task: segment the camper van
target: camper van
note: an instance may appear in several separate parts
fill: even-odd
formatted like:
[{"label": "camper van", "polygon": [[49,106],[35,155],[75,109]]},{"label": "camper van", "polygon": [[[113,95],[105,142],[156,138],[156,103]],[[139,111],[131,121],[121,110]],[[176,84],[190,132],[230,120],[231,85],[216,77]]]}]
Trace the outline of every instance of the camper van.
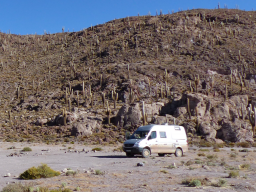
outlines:
[{"label": "camper van", "polygon": [[127,138],[123,145],[123,149],[127,157],[132,157],[136,154],[140,154],[145,158],[149,157],[151,154],[155,153],[160,156],[164,156],[166,154],[175,154],[176,157],[181,157],[185,151],[186,153],[188,149],[187,136],[184,127],[176,125],[167,125],[169,124],[161,125],[156,125],[152,124],[150,125],[142,126],[137,129],[131,136]]}]

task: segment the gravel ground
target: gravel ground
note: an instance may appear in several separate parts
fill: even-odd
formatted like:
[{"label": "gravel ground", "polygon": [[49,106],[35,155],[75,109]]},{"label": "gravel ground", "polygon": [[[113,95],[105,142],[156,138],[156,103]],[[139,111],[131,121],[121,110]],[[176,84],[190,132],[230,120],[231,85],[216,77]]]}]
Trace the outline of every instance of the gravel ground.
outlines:
[{"label": "gravel ground", "polygon": [[[168,155],[164,157],[160,157],[153,155],[149,158],[145,159],[140,157],[127,158],[124,152],[113,152],[113,149],[121,146],[100,146],[103,150],[99,152],[93,152],[91,149],[97,146],[73,145],[70,144],[66,146],[60,145],[32,144],[22,143],[1,143],[0,152],[0,171],[1,175],[0,184],[0,190],[9,183],[20,182],[32,182],[36,186],[45,186],[51,188],[59,188],[64,186],[73,190],[80,188],[80,191],[210,191],[223,191],[227,192],[232,191],[256,191],[256,172],[256,152],[255,148],[248,148],[249,152],[240,152],[241,148],[234,148],[234,152],[229,148],[220,149],[220,152],[213,152],[213,148],[190,148],[188,152],[182,157],[176,157],[173,155]],[[55,170],[63,171],[66,167],[78,172],[75,175],[67,176],[64,173],[60,176],[52,178],[29,181],[23,181],[18,179],[19,174],[31,167],[40,165],[41,163],[45,163]],[[182,184],[183,180],[198,179],[204,183],[199,187],[192,187]],[[219,179],[225,179],[227,183],[224,187],[217,187],[213,185],[218,183]],[[229,173],[233,170],[239,172],[239,177],[235,178],[228,178]],[[30,147],[33,151],[21,153],[22,147]],[[241,168],[243,164],[251,165],[249,169]],[[103,174],[95,174],[96,169]],[[13,147],[14,145],[15,149],[7,149]],[[143,166],[137,166],[138,163]],[[4,177],[10,175],[9,177]]]}]

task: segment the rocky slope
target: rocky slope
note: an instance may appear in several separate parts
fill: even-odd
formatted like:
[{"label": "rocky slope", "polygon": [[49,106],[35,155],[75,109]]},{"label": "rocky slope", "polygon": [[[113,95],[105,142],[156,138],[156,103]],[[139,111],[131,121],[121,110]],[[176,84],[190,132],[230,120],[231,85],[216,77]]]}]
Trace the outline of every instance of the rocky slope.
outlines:
[{"label": "rocky slope", "polygon": [[[199,135],[208,140],[218,142],[224,141],[237,142],[246,141],[253,142],[252,129],[255,125],[254,114],[256,86],[255,41],[255,27],[256,12],[224,9],[204,10],[199,9],[180,12],[166,15],[129,17],[112,21],[77,32],[26,36],[0,33],[0,73],[1,79],[0,112],[1,122],[0,137],[6,141],[28,141],[65,142],[76,141],[98,143],[112,143],[123,140],[126,130],[131,131],[143,123],[162,123],[168,120],[184,126],[191,137]],[[144,100],[145,115],[143,115],[142,106]]]}]

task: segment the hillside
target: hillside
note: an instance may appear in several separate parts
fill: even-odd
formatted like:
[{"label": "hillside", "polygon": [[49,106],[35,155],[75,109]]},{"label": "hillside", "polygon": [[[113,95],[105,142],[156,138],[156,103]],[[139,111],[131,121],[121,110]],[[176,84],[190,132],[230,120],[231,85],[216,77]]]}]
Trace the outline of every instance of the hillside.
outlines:
[{"label": "hillside", "polygon": [[[1,121],[0,138],[5,141],[26,141],[65,142],[76,141],[100,143],[113,143],[117,141],[123,141],[125,131],[132,129],[143,122],[140,121],[123,126],[115,123],[118,110],[126,103],[138,103],[140,108],[143,100],[146,104],[162,103],[167,110],[163,110],[156,116],[163,116],[167,114],[176,117],[179,124],[188,123],[196,129],[196,133],[192,131],[192,135],[202,135],[203,131],[199,127],[198,120],[204,121],[203,116],[200,120],[196,111],[192,111],[192,115],[186,112],[180,118],[173,109],[187,104],[188,94],[197,93],[214,99],[220,103],[225,101],[234,96],[245,95],[249,98],[243,107],[246,111],[249,104],[253,104],[256,91],[256,50],[255,46],[256,40],[256,12],[224,9],[206,10],[197,9],[164,15],[129,17],[115,20],[77,32],[39,35],[17,35],[0,33],[0,74],[1,78],[0,113]],[[90,120],[93,125],[92,133],[82,134],[78,137],[70,136],[79,134],[73,134],[75,121],[69,119],[77,112],[81,115],[81,111],[90,115]],[[250,114],[253,118],[252,112],[244,114],[242,108],[242,114],[238,115],[238,119],[249,124]],[[103,107],[102,94],[104,94],[109,103],[111,111],[106,112],[107,106]],[[67,116],[67,122],[57,121],[56,117],[62,117]],[[110,115],[111,124],[108,124],[107,114]],[[146,120],[153,123],[153,117],[149,120],[149,113]],[[117,99],[116,110],[113,99]],[[176,105],[177,97],[181,103]],[[94,119],[99,117],[95,126]],[[174,108],[167,106],[176,104]],[[66,116],[64,111],[68,111]]]}]

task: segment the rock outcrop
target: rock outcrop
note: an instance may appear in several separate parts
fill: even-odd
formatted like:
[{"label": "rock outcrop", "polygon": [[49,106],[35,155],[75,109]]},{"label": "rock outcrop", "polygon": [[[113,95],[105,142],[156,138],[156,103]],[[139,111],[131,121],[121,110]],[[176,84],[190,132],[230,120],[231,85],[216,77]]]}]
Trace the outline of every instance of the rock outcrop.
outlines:
[{"label": "rock outcrop", "polygon": [[[67,116],[66,121],[70,126],[71,124],[71,135],[75,136],[84,135],[82,136],[87,136],[91,135],[94,131],[98,131],[101,130],[102,126],[103,119],[100,115],[94,116],[91,114],[86,112],[86,111],[76,108],[73,108],[75,109],[71,112],[67,112]],[[55,119],[55,124],[58,125],[64,125],[64,118],[62,114],[60,115],[58,115]]]}]

